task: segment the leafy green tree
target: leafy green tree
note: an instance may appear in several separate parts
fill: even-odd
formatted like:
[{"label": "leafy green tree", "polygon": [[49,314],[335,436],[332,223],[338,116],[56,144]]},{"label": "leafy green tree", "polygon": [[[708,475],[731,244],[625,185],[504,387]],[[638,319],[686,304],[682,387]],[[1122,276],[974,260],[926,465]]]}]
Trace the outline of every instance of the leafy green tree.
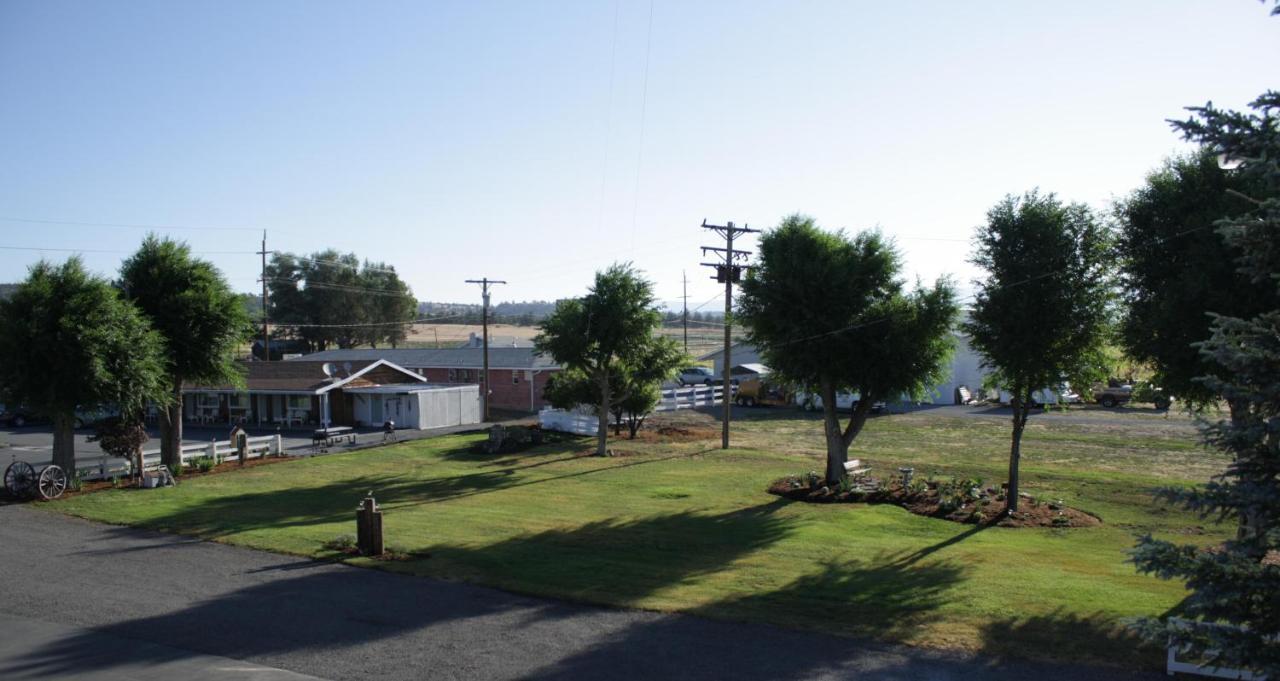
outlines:
[{"label": "leafy green tree", "polygon": [[119,285],[125,295],[147,318],[163,340],[169,400],[160,424],[162,462],[173,470],[180,465],[183,434],[183,386],[185,382],[243,384],[243,378],[236,364],[237,353],[253,331],[240,297],[231,290],[221,272],[210,262],[193,257],[186,243],[149,234],[138,251],[122,263]]},{"label": "leafy green tree", "polygon": [[[861,432],[873,403],[905,394],[921,396],[940,379],[954,346],[951,332],[958,310],[952,285],[943,278],[930,287],[904,292],[899,253],[876,231],[864,231],[851,238],[843,232],[823,232],[810,217],[792,215],[760,238],[758,263],[744,280],[737,316],[748,329],[748,340],[760,350],[764,361],[778,377],[816,392],[822,397],[827,455],[826,480],[833,482],[844,479],[849,446]],[[837,392],[857,392],[860,399],[844,426],[836,410]]]},{"label": "leafy green tree", "polygon": [[88,441],[97,443],[102,450],[112,456],[129,459],[133,465],[134,476],[140,476],[144,467],[142,447],[150,439],[141,419],[134,416],[112,416],[99,420],[94,426],[95,434],[89,437]]},{"label": "leafy green tree", "polygon": [[[1141,628],[1154,642],[1172,641],[1204,655],[1210,664],[1248,669],[1271,678],[1280,678],[1280,525],[1280,305],[1250,318],[1214,315],[1210,338],[1199,346],[1213,371],[1203,379],[1207,389],[1235,404],[1229,419],[1199,426],[1206,444],[1231,456],[1231,462],[1223,473],[1202,487],[1161,489],[1157,497],[1213,517],[1238,520],[1238,536],[1215,547],[1181,545],[1147,536],[1134,548],[1133,559],[1139,570],[1165,578],[1184,580],[1191,593],[1180,605],[1178,615],[1188,621],[1186,627],[1149,619]],[[1237,171],[1257,189],[1245,197],[1253,209],[1221,219],[1217,228],[1237,254],[1236,263],[1250,286],[1280,294],[1280,93],[1270,91],[1251,103],[1252,113],[1221,110],[1210,105],[1192,108],[1192,118],[1173,124],[1185,138],[1221,151],[1227,159],[1241,164]]]},{"label": "leafy green tree", "polygon": [[[657,335],[662,318],[656,307],[651,283],[642,278],[630,265],[615,265],[596,275],[594,283],[585,297],[559,301],[553,313],[542,322],[535,344],[537,351],[548,355],[571,372],[577,372],[595,387],[591,395],[599,421],[597,437],[597,455],[607,456],[608,419],[616,403],[627,400],[635,389],[643,386],[645,377],[669,378],[686,359],[672,340]],[[583,391],[580,385],[573,390]]]},{"label": "leafy green tree", "polygon": [[1154,367],[1153,383],[1191,406],[1205,406],[1222,398],[1198,378],[1219,369],[1195,345],[1210,336],[1211,312],[1244,319],[1280,306],[1275,290],[1252,285],[1234,262],[1242,253],[1215,231],[1214,223],[1226,215],[1242,215],[1254,208],[1246,197],[1259,191],[1257,178],[1220,169],[1215,151],[1207,148],[1193,154],[1172,158],[1147,178],[1145,185],[1115,206],[1120,230],[1117,241],[1125,310],[1118,334],[1127,356]]},{"label": "leafy green tree", "polygon": [[354,253],[343,254],[331,249],[303,257],[288,253],[275,254],[267,269],[271,321],[279,326],[280,332],[306,341],[313,350],[323,350],[331,346],[351,348],[364,344],[393,346],[403,341],[416,312],[417,304],[410,289],[398,276],[393,267],[380,263],[362,263]]},{"label": "leafy green tree", "polygon": [[1064,205],[1053,195],[1033,191],[1020,197],[1009,195],[988,212],[988,223],[978,230],[972,262],[987,272],[987,278],[979,283],[969,320],[962,325],[973,347],[993,371],[995,383],[1009,391],[1014,414],[1009,464],[1008,513],[1018,511],[1020,444],[1037,390],[1057,387],[1066,379],[1081,381],[1105,365],[1105,342],[1110,329],[1112,286],[1110,276],[1112,248],[1106,231],[1088,208],[1081,204]]},{"label": "leafy green tree", "polygon": [[31,267],[28,277],[8,299],[0,302],[0,375],[0,385],[5,401],[23,404],[51,418],[53,425],[53,462],[69,471],[75,471],[74,426],[76,408],[116,407],[124,416],[137,418],[149,402],[165,403],[163,341],[143,316],[104,279],[89,274],[75,256],[59,266],[43,261]]},{"label": "leafy green tree", "polygon": [[370,324],[364,328],[361,341],[375,348],[381,345],[395,347],[406,340],[409,327],[416,316],[417,303],[408,285],[399,278],[393,266],[380,262],[366,262],[360,273],[361,284],[368,290],[367,311]]}]

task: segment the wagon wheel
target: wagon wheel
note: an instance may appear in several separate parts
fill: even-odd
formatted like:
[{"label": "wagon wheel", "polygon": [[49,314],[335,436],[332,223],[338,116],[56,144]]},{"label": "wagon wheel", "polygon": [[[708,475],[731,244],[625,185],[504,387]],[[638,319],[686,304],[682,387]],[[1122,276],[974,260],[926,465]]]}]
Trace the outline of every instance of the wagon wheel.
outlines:
[{"label": "wagon wheel", "polygon": [[11,495],[20,497],[27,496],[35,486],[37,476],[33,467],[25,461],[14,461],[7,468],[4,475],[4,486]]},{"label": "wagon wheel", "polygon": [[63,494],[67,486],[67,477],[65,471],[57,465],[50,465],[41,471],[38,482],[38,494],[45,501],[57,498]]}]

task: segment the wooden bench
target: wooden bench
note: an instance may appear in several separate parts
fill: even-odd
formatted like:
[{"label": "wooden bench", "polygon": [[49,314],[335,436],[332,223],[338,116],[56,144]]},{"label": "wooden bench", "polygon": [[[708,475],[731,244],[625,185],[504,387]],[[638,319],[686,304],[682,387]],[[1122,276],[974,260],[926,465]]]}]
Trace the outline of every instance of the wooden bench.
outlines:
[{"label": "wooden bench", "polygon": [[866,475],[871,469],[869,466],[864,466],[860,459],[852,459],[843,464],[846,474],[850,477],[861,477]]}]

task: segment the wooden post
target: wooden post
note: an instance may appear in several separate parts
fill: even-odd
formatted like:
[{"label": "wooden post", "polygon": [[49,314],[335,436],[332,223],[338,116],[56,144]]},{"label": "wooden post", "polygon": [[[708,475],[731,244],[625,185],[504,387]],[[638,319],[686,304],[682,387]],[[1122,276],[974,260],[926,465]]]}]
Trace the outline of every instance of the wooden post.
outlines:
[{"label": "wooden post", "polygon": [[276,456],[283,456],[282,436],[279,432],[274,437],[273,444],[273,448],[272,453]]},{"label": "wooden post", "polygon": [[383,534],[382,513],[370,491],[366,497],[361,501],[356,514],[357,524],[357,544],[361,555],[381,555],[385,551]]}]

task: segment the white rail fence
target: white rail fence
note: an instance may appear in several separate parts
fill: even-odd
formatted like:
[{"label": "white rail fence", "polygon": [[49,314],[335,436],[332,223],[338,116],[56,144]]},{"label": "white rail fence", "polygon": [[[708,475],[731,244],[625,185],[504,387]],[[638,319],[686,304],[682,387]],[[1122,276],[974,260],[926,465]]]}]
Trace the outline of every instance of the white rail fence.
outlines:
[{"label": "white rail fence", "polygon": [[[539,412],[539,425],[545,429],[584,435],[593,435],[597,433],[598,425],[598,417],[587,406],[581,406],[574,410],[565,410],[546,408]],[[663,389],[656,411],[672,411],[697,407],[718,405],[722,403],[723,386],[698,386]],[[736,392],[736,385],[731,393]]]},{"label": "white rail fence", "polygon": [[[662,389],[659,404],[655,411],[671,411],[702,406],[714,406],[722,403],[723,386],[719,384],[709,386],[696,386]],[[737,385],[731,387],[731,398],[737,391]]]},{"label": "white rail fence", "polygon": [[[109,479],[115,477],[126,477],[132,474],[133,462],[125,459],[102,454],[95,463],[87,465],[85,457],[79,457],[77,468],[82,480],[92,480]],[[215,464],[238,457],[237,451],[230,441],[211,441],[206,444],[188,444],[181,447],[180,459],[183,465],[202,458],[211,458]],[[280,434],[247,438],[246,459],[258,458],[269,455],[278,455],[283,453],[283,441]],[[161,466],[160,449],[143,450],[143,469],[151,469]],[[37,470],[53,462],[44,462],[30,462]]]}]

